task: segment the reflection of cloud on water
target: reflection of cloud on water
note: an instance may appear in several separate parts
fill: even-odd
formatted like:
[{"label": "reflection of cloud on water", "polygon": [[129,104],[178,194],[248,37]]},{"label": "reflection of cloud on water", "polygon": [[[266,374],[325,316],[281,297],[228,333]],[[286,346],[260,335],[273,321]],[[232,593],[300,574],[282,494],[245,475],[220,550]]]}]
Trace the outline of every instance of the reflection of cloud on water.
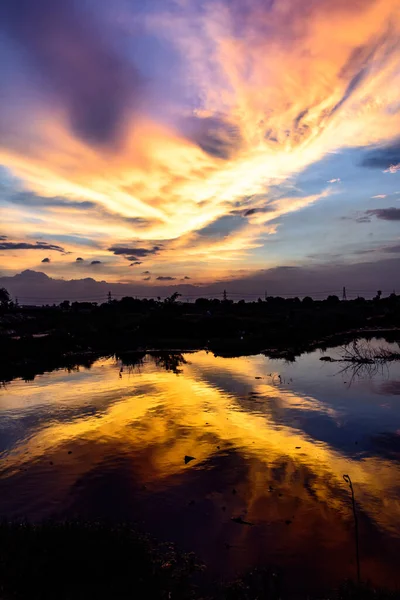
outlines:
[{"label": "reflection of cloud on water", "polygon": [[386,381],[381,383],[377,389],[377,393],[379,393],[383,395],[400,395],[400,381],[392,380],[390,381]]},{"label": "reflection of cloud on water", "polygon": [[[222,455],[220,464],[223,470],[223,453],[233,448],[245,459],[248,471],[245,495],[249,510],[254,512],[250,520],[276,519],[277,514],[263,508],[262,498],[268,485],[275,486],[278,480],[282,496],[296,494],[300,502],[319,514],[328,508],[341,514],[349,515],[348,496],[342,481],[342,473],[349,473],[354,483],[357,501],[362,511],[381,528],[397,536],[400,525],[400,508],[398,502],[400,466],[386,458],[370,456],[354,460],[331,448],[325,442],[312,440],[300,430],[276,422],[276,413],[294,407],[303,411],[318,411],[336,419],[336,413],[312,397],[305,397],[270,383],[268,379],[254,380],[255,376],[263,375],[251,359],[217,359],[209,353],[190,354],[190,364],[183,366],[183,375],[157,370],[151,365],[145,364],[139,376],[130,375],[119,381],[118,371],[111,361],[100,361],[87,376],[77,380],[76,385],[71,385],[71,379],[60,378],[53,388],[49,383],[54,375],[27,388],[10,386],[10,404],[25,388],[32,404],[48,405],[48,414],[56,405],[60,410],[58,416],[29,432],[29,437],[14,446],[2,461],[3,477],[8,479],[19,474],[19,468],[51,460],[52,455],[73,447],[74,452],[63,465],[68,472],[68,477],[59,477],[52,493],[66,494],[71,485],[96,466],[119,454],[132,463],[132,474],[159,488],[184,480],[188,469],[211,468],[219,444]],[[252,410],[235,395],[208,382],[207,373],[218,372],[221,380],[235,378],[248,386],[250,377],[252,389],[272,401],[256,402]],[[102,403],[102,413],[80,415],[76,407]],[[183,459],[185,455],[196,456],[196,461],[186,466]],[[148,457],[140,465],[136,459],[139,455]],[[90,447],[90,452],[85,453],[85,446]]]}]

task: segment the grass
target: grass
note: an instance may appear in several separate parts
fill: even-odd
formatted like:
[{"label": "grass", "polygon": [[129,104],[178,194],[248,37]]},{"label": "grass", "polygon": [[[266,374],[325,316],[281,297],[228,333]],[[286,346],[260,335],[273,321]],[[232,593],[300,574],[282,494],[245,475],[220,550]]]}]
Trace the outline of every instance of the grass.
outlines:
[{"label": "grass", "polygon": [[192,580],[192,575],[201,568],[193,554],[179,553],[173,544],[158,544],[149,537],[139,533],[127,525],[114,526],[98,523],[47,523],[39,525],[3,523],[0,527],[0,600],[74,600],[138,598],[160,600],[169,599],[186,600],[195,597],[196,588]]},{"label": "grass", "polygon": [[[282,590],[282,578],[274,571],[267,569],[255,569],[236,581],[225,585],[219,582],[205,584],[204,567],[193,554],[180,552],[172,543],[161,544],[126,524],[117,526],[105,523],[68,522],[64,523],[21,524],[4,522],[0,526],[0,600],[116,600],[120,599],[145,600],[278,600],[287,598]],[[358,586],[348,581],[337,589],[318,597],[336,600],[399,600],[400,595],[365,585]]]}]

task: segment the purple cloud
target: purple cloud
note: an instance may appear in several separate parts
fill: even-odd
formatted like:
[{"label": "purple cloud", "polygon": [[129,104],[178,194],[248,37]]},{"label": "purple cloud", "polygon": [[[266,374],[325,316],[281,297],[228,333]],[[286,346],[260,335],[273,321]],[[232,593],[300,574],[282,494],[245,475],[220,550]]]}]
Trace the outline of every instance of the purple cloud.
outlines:
[{"label": "purple cloud", "polygon": [[382,220],[391,221],[400,221],[400,208],[391,207],[389,208],[383,208],[367,210],[365,215],[370,215]]},{"label": "purple cloud", "polygon": [[0,28],[24,50],[25,59],[35,70],[39,77],[40,84],[67,112],[72,127],[79,136],[93,144],[108,144],[117,140],[127,110],[139,93],[140,83],[138,74],[128,61],[124,62],[112,47],[110,31],[103,26],[100,34],[96,25],[96,21],[80,8],[80,3],[55,0],[3,0],[0,4]]}]

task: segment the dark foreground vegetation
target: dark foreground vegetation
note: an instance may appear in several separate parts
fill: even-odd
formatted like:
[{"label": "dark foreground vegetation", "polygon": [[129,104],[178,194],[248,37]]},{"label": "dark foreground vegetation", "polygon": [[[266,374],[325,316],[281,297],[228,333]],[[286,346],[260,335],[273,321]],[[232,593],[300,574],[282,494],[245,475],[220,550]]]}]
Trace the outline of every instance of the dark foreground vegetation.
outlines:
[{"label": "dark foreground vegetation", "polygon": [[[180,552],[172,543],[161,544],[127,525],[70,522],[61,524],[47,523],[36,525],[3,523],[0,527],[0,600],[115,600],[119,599],[144,600],[277,600],[291,597],[300,598],[301,594],[286,591],[284,577],[275,570],[267,569],[256,569],[237,581],[228,583],[210,581],[207,577],[207,568],[197,560],[193,554]],[[319,594],[318,597],[342,600],[380,600],[399,599],[400,595],[346,582],[336,590]]]},{"label": "dark foreground vegetation", "polygon": [[393,340],[400,339],[400,296],[393,294],[383,299],[379,291],[373,300],[358,299],[342,301],[336,296],[329,296],[325,301],[313,301],[311,297],[287,299],[276,297],[250,302],[199,298],[193,303],[180,303],[178,293],[164,300],[138,299],[127,297],[102,304],[64,301],[60,305],[36,307],[20,307],[11,302],[5,290],[0,291],[0,380],[8,380],[18,375],[28,379],[44,365],[45,370],[93,361],[93,355],[109,355],[149,349],[177,349],[184,350],[206,348],[220,355],[238,355],[265,352],[271,356],[290,358],[318,345],[332,345],[332,335],[340,341],[378,331],[391,331]]}]

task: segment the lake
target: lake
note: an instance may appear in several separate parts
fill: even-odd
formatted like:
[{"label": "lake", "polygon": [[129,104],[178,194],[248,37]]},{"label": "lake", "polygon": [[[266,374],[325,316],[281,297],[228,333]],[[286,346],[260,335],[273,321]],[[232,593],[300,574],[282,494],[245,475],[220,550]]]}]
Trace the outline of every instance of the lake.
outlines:
[{"label": "lake", "polygon": [[[274,565],[286,575],[287,584],[308,590],[333,586],[356,573],[354,526],[350,490],[342,475],[351,475],[358,513],[361,576],[375,584],[399,588],[400,521],[400,363],[372,371],[367,365],[357,373],[343,363],[319,361],[323,351],[318,350],[289,363],[259,355],[225,359],[204,351],[174,355],[162,354],[135,359],[133,354],[129,365],[113,358],[98,359],[91,367],[70,371],[60,370],[38,376],[32,381],[15,380],[0,389],[0,517],[18,520],[63,519],[67,518],[131,520],[161,540],[174,540],[185,550],[192,550],[207,563],[210,575],[231,578],[257,565]],[[333,357],[341,355],[338,349],[326,352]]]}]

